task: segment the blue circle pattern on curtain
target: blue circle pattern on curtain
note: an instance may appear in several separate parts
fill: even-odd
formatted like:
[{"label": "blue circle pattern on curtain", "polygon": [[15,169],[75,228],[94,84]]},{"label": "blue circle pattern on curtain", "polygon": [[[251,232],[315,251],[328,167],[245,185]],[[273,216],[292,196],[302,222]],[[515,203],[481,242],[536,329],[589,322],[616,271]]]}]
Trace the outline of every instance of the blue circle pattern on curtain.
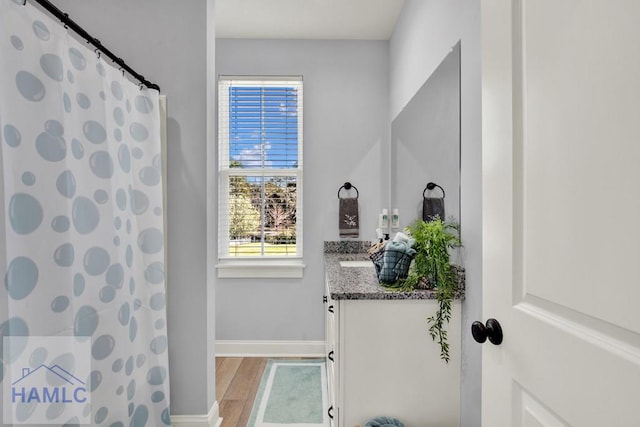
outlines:
[{"label": "blue circle pattern on curtain", "polygon": [[[15,420],[28,423],[37,414],[58,425],[86,422],[99,426],[130,426],[134,427],[170,425],[165,290],[163,218],[159,97],[156,91],[141,90],[45,14],[23,1],[0,1],[0,144],[3,172],[5,248],[0,258],[5,271],[4,284],[0,289],[0,337],[28,337],[26,344],[5,349],[0,338],[0,386],[15,382],[15,360],[26,358],[34,372],[38,366],[60,366],[86,384],[92,400],[80,416],[69,416],[60,404],[48,403],[42,408],[32,405],[16,409]],[[89,342],[90,370],[81,373],[79,356],[70,350],[61,356],[44,347],[30,344],[37,337],[73,336],[79,342]]]}]

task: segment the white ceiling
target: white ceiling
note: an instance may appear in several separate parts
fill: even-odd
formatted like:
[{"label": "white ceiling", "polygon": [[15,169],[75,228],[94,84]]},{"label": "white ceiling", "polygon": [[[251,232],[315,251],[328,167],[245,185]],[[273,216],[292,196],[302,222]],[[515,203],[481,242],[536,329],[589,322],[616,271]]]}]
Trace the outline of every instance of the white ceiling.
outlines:
[{"label": "white ceiling", "polygon": [[345,39],[368,40],[388,40],[391,36],[394,27],[405,0],[215,0],[215,27],[216,37],[223,38],[293,39]]}]

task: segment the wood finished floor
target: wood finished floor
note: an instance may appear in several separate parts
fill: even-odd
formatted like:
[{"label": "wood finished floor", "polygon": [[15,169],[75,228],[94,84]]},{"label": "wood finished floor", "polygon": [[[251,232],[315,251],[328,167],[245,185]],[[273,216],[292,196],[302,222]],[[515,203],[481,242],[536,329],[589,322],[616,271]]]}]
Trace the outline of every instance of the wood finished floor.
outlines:
[{"label": "wood finished floor", "polygon": [[[250,416],[252,408],[268,358],[256,357],[216,357],[216,398],[219,404],[219,413],[223,420],[221,427],[246,427]],[[276,358],[287,360],[300,360],[300,358]]]}]

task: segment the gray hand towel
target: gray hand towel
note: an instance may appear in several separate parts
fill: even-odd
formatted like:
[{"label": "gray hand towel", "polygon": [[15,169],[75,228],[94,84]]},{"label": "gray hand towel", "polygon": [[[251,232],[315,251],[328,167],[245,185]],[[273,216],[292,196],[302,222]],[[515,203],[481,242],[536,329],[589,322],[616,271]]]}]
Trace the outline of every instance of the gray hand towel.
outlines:
[{"label": "gray hand towel", "polygon": [[432,221],[438,216],[441,220],[445,221],[444,198],[431,198],[425,197],[423,200],[423,210],[422,217],[423,221],[427,222]]},{"label": "gray hand towel", "polygon": [[351,237],[355,238],[359,237],[359,217],[358,198],[339,198],[339,233],[340,237]]}]

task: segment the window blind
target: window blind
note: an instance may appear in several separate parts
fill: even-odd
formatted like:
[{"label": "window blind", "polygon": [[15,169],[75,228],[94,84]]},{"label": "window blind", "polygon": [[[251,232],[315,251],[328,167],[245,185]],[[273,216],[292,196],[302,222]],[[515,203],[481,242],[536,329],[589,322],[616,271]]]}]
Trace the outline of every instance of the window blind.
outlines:
[{"label": "window blind", "polygon": [[302,255],[302,81],[300,77],[272,78],[220,76],[218,89],[219,107],[218,111],[219,149],[219,253],[222,258],[298,257]]}]

